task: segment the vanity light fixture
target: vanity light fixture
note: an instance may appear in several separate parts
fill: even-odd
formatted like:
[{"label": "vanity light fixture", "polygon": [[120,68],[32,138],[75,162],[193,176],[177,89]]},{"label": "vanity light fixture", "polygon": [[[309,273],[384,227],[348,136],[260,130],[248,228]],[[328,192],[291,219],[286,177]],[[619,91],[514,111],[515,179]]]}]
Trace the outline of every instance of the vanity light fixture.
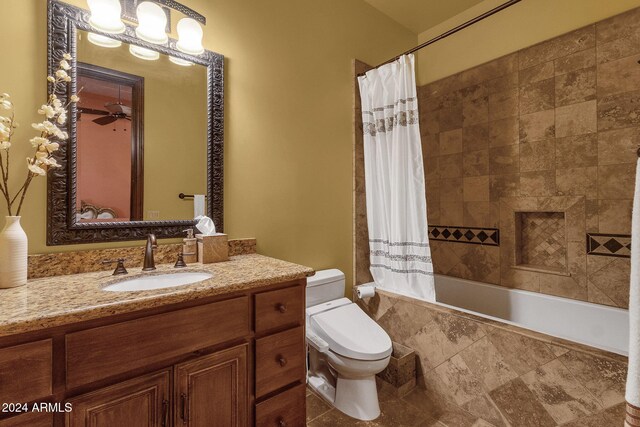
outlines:
[{"label": "vanity light fixture", "polygon": [[178,58],[171,56],[169,56],[169,61],[170,61],[175,64],[180,66],[184,66],[186,67],[195,65],[192,62],[188,61]]},{"label": "vanity light fixture", "polygon": [[121,18],[121,5],[119,0],[87,0],[88,5],[91,13],[89,24],[94,28],[102,32],[112,34],[122,34],[125,30],[125,25]]},{"label": "vanity light fixture", "polygon": [[88,32],[88,41],[95,45],[102,47],[109,48],[117,48],[121,46],[122,42],[110,38],[105,36],[94,33]]},{"label": "vanity light fixture", "polygon": [[178,40],[176,44],[177,49],[185,53],[193,55],[200,55],[205,52],[202,44],[203,32],[201,25],[196,20],[187,17],[180,20],[177,25]]},{"label": "vanity light fixture", "polygon": [[160,56],[159,52],[138,46],[130,45],[129,48],[129,52],[134,56],[141,59],[151,61],[158,60]]},{"label": "vanity light fixture", "polygon": [[168,36],[166,32],[167,18],[165,13],[160,6],[150,1],[144,1],[138,5],[136,11],[139,24],[135,31],[137,36],[141,39],[150,43],[157,44],[166,44],[168,41]]}]

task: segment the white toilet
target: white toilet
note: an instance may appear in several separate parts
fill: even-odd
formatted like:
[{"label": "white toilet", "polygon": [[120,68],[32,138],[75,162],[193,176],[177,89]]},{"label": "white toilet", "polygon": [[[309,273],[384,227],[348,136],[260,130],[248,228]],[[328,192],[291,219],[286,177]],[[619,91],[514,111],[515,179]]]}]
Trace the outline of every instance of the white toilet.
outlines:
[{"label": "white toilet", "polygon": [[389,362],[392,351],[392,343],[386,332],[354,303],[344,297],[345,287],[345,276],[340,270],[332,269],[318,272],[307,280],[306,315],[306,331],[309,355],[308,384],[326,400],[347,415],[360,420],[372,420],[378,417],[380,412],[376,387],[375,375],[385,369]]}]

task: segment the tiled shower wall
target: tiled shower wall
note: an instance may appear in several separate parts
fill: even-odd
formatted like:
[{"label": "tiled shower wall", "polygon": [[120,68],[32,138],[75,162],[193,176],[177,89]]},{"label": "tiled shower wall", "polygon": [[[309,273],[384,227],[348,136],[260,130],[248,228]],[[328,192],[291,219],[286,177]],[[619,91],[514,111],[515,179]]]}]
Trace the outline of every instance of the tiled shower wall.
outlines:
[{"label": "tiled shower wall", "polygon": [[[429,222],[434,266],[436,273],[620,307],[628,307],[630,222],[637,148],[640,142],[640,10],[635,9],[418,88]],[[360,229],[367,226],[363,198],[364,186],[358,172],[362,167],[361,149],[355,144],[356,204],[356,283],[369,280]],[[517,224],[517,219],[534,215],[539,221],[524,229]],[[542,265],[518,264],[524,247],[526,259],[540,260]],[[486,238],[497,230],[496,239]]]}]

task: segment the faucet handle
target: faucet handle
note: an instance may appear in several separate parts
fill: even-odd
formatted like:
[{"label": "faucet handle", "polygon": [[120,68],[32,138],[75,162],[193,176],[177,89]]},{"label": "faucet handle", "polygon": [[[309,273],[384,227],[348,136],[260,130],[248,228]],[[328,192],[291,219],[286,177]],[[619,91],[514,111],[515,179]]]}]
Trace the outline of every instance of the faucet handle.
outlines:
[{"label": "faucet handle", "polygon": [[123,258],[117,258],[119,259],[111,260],[104,260],[103,259],[102,264],[112,264],[117,263],[117,265],[112,275],[116,276],[117,275],[121,275],[128,274],[128,272],[125,267],[124,264],[125,259]]}]

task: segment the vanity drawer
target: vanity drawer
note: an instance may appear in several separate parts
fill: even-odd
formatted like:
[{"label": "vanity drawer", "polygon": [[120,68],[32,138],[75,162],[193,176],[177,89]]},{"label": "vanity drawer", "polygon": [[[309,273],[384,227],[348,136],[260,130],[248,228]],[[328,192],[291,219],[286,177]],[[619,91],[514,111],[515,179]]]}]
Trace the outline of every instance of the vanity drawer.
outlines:
[{"label": "vanity drawer", "polygon": [[302,324],[304,317],[305,303],[304,286],[294,286],[287,288],[262,293],[255,295],[255,332],[259,333],[287,325],[295,325]]},{"label": "vanity drawer", "polygon": [[73,333],[66,335],[66,382],[69,389],[157,363],[211,346],[246,336],[250,333],[249,308],[248,296],[236,298],[106,326]]},{"label": "vanity drawer", "polygon": [[304,335],[304,330],[302,326],[256,340],[256,394],[258,398],[283,387],[298,381],[304,382],[305,376],[305,365],[306,357]]},{"label": "vanity drawer", "polygon": [[277,395],[263,402],[256,405],[256,427],[293,427],[304,426],[306,422],[306,389],[304,383]]},{"label": "vanity drawer", "polygon": [[0,403],[24,403],[52,395],[52,339],[47,339],[16,346],[0,349]]}]

